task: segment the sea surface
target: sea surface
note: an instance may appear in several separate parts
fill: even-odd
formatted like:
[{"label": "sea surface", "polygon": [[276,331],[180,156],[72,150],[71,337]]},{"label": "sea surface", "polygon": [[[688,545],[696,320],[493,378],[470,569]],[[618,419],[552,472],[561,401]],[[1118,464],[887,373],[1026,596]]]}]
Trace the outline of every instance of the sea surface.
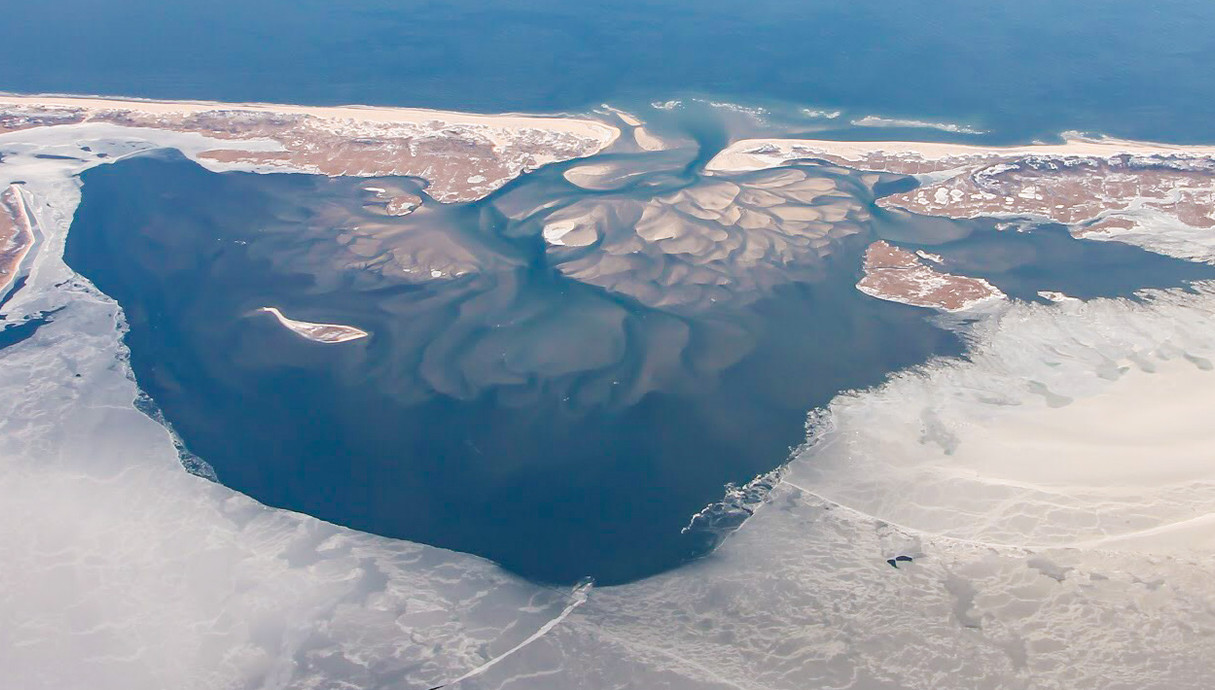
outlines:
[{"label": "sea surface", "polygon": [[870,115],[965,123],[1005,140],[1026,140],[1072,129],[1167,141],[1215,141],[1215,81],[1208,68],[1215,59],[1215,4],[1205,0],[1092,0],[986,3],[958,0],[918,3],[901,0],[808,1],[646,0],[599,1],[397,0],[217,0],[205,3],[168,3],[157,1],[40,0],[6,5],[0,89],[27,92],[63,92],[174,98],[321,104],[356,103],[449,108],[491,112],[579,110],[605,102],[633,106],[694,96],[794,113],[801,108],[845,110],[845,119]]},{"label": "sea surface", "polygon": [[[658,308],[564,276],[544,249],[539,222],[503,215],[530,201],[542,209],[608,197],[569,186],[555,169],[528,175],[483,201],[453,208],[430,203],[410,218],[386,220],[364,207],[370,185],[411,180],[370,181],[281,174],[212,173],[170,152],[98,167],[83,174],[83,199],[70,230],[65,259],[122,305],[131,329],[126,339],[137,379],[193,454],[210,464],[219,480],[262,501],[358,529],[475,553],[539,582],[571,582],[588,576],[608,585],[663,571],[709,551],[721,536],[710,520],[692,524],[692,515],[722,498],[726,483],[741,484],[782,464],[805,439],[807,414],[843,391],[877,385],[891,372],[964,350],[958,335],[935,324],[933,312],[870,298],[855,289],[865,246],[884,236],[943,255],[947,267],[983,276],[1014,297],[1035,300],[1040,289],[1085,296],[1129,295],[1142,286],[1171,287],[1214,276],[1214,270],[1119,244],[1076,241],[1058,227],[1020,233],[980,221],[944,221],[881,211],[860,187],[851,188],[875,217],[811,272],[790,265],[789,278],[765,293],[703,309]],[[477,269],[442,280],[414,281],[352,264],[340,248],[348,228],[368,223],[407,236],[435,227],[473,255]],[[269,304],[295,319],[354,325],[373,334],[342,345],[307,342],[256,309]],[[611,196],[649,197],[698,183],[697,173],[663,173]]]}]

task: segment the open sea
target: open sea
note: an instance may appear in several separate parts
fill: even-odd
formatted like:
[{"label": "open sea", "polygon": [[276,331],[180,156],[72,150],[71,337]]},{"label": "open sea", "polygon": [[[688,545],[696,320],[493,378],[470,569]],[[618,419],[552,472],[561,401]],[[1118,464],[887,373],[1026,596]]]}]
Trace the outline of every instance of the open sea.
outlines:
[{"label": "open sea", "polygon": [[897,0],[810,1],[768,0],[639,0],[568,2],[564,0],[348,0],[216,0],[205,3],[168,3],[152,0],[103,3],[90,0],[40,0],[5,7],[6,38],[0,45],[2,90],[312,104],[355,103],[446,108],[488,112],[580,110],[606,101],[621,107],[693,96],[773,108],[843,109],[848,117],[871,115],[966,123],[1003,140],[1026,140],[1072,129],[1178,142],[1215,140],[1215,81],[1207,68],[1215,57],[1215,5],[1205,0],[1090,0],[989,3],[955,0],[920,3]]}]

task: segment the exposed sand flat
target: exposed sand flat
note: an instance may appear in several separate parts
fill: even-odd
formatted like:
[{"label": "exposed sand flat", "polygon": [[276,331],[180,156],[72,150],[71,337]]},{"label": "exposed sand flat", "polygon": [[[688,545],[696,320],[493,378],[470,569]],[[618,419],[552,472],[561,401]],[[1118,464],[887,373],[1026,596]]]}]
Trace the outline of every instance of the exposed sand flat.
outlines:
[{"label": "exposed sand flat", "polygon": [[645,127],[639,126],[633,130],[633,135],[636,142],[642,150],[652,152],[665,150],[669,147],[666,142],[661,138],[651,133]]},{"label": "exposed sand flat", "polygon": [[383,182],[384,186],[373,186],[363,187],[363,190],[374,194],[377,201],[383,203],[365,205],[365,208],[372,207],[379,207],[386,216],[400,217],[408,215],[418,208],[422,203],[422,198],[411,191],[404,189],[398,184]]},{"label": "exposed sand flat", "polygon": [[34,244],[34,236],[30,218],[18,185],[12,184],[0,194],[0,251],[0,296],[4,293],[15,279],[22,263]]},{"label": "exposed sand flat", "polygon": [[656,152],[670,148],[667,142],[649,132],[645,127],[643,121],[632,113],[604,104],[600,108],[600,112],[605,112],[615,116],[625,125],[629,127],[634,141],[642,151]]},{"label": "exposed sand flat", "polygon": [[[616,196],[589,197],[555,211],[545,218],[543,234],[556,267],[568,277],[623,294],[654,307],[700,310],[734,301],[746,303],[768,293],[774,286],[816,274],[826,256],[847,237],[858,233],[869,214],[861,202],[826,177],[812,177],[800,170],[778,170],[738,179],[710,178],[686,188],[646,200]],[[576,251],[597,244],[595,252]],[[591,173],[603,172],[596,166],[587,165]]]},{"label": "exposed sand flat", "polygon": [[428,193],[446,203],[482,198],[525,171],[547,164],[596,154],[617,140],[621,131],[604,121],[576,117],[472,114],[421,109],[362,106],[321,107],[250,103],[235,104],[197,101],[160,101],[62,96],[26,96],[0,95],[0,132],[59,125],[98,122],[203,134],[222,139],[278,142],[281,151],[228,149],[201,153],[201,157],[244,166],[333,175],[377,176],[408,175],[429,181]]},{"label": "exposed sand flat", "polygon": [[355,327],[337,324],[314,323],[290,319],[275,307],[261,307],[258,311],[272,314],[284,327],[307,339],[324,343],[340,343],[367,337],[369,333]]},{"label": "exposed sand flat", "polygon": [[600,191],[615,189],[623,186],[629,182],[631,178],[648,173],[649,170],[632,165],[608,162],[609,163],[590,163],[573,167],[563,172],[563,177],[569,182],[583,189]]},{"label": "exposed sand flat", "polygon": [[900,207],[920,214],[962,218],[989,216],[1051,221],[1067,225],[1075,235],[1095,239],[1115,239],[1181,258],[1215,261],[1215,146],[1186,146],[1108,139],[1088,139],[1072,136],[1063,144],[997,147],[919,142],[858,142],[776,139],[741,140],[716,156],[706,167],[713,172],[732,172],[781,166],[797,160],[819,159],[854,168],[917,176],[920,187],[880,199],[882,205]]}]

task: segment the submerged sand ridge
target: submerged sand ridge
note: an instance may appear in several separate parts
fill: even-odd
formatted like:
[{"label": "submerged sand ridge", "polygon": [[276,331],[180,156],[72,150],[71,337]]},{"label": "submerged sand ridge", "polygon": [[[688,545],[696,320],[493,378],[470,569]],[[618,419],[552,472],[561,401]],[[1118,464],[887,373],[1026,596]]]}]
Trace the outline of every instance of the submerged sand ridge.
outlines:
[{"label": "submerged sand ridge", "polygon": [[406,175],[426,179],[430,196],[442,202],[470,201],[483,197],[523,172],[550,163],[597,154],[620,136],[618,128],[598,120],[570,117],[509,115],[480,115],[420,109],[356,106],[324,107],[179,101],[158,101],[56,96],[0,96],[0,133],[32,128],[100,122],[126,126],[196,133],[227,140],[271,140],[281,146],[279,151],[230,147],[200,153],[199,158],[221,164],[328,175],[371,176]]}]

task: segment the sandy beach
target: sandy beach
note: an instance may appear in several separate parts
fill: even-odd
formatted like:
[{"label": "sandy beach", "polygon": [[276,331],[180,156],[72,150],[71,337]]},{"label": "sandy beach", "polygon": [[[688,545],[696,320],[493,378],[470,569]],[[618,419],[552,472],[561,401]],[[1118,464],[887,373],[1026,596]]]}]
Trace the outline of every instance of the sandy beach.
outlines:
[{"label": "sandy beach", "polygon": [[960,165],[987,157],[1062,156],[1109,158],[1123,154],[1198,157],[1215,156],[1215,145],[1181,145],[1113,139],[1091,139],[1068,134],[1063,144],[1036,144],[1007,147],[915,141],[846,141],[778,138],[741,140],[722,150],[705,166],[709,172],[747,172],[775,166],[799,158],[828,156],[860,164],[877,156],[908,158],[920,163],[950,162]]},{"label": "sandy beach", "polygon": [[599,120],[560,115],[481,114],[429,109],[355,105],[331,106],[315,106],[257,103],[229,103],[210,101],[174,100],[162,101],[132,98],[55,95],[22,95],[0,94],[0,107],[48,107],[91,110],[125,110],[156,115],[187,115],[235,110],[278,115],[300,115],[332,120],[345,120],[389,124],[426,124],[440,122],[451,125],[469,125],[510,129],[540,129],[571,134],[599,140],[606,146],[619,137],[619,129]]}]

